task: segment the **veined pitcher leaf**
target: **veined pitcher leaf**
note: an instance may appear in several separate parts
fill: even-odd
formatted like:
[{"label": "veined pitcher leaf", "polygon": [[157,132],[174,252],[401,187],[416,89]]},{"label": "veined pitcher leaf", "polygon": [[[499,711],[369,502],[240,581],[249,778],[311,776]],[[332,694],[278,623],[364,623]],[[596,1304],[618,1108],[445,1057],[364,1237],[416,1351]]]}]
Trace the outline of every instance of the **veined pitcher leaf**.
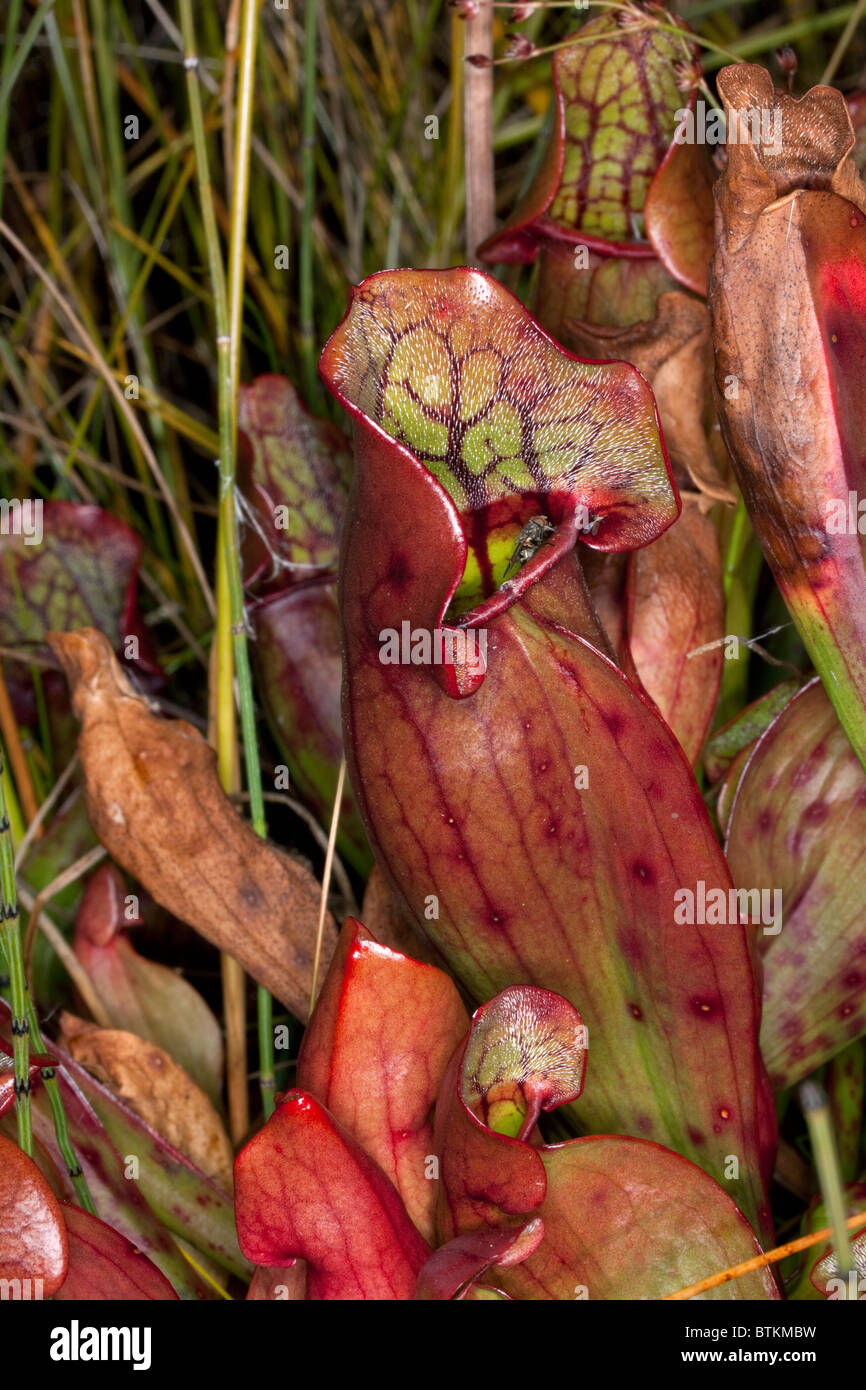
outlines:
[{"label": "veined pitcher leaf", "polygon": [[[660,535],[674,509],[650,400],[633,367],[583,365],[560,353],[504,290],[471,271],[381,273],[355,292],[350,314],[324,351],[321,371],[355,418],[356,469],[342,559],[345,739],[352,781],[377,857],[414,917],[478,1000],[519,982],[555,990],[580,1008],[592,1040],[594,1066],[573,1115],[585,1129],[656,1138],[721,1176],[729,1153],[739,1154],[738,1201],[754,1221],[768,1219],[763,1183],[772,1154],[775,1125],[758,1050],[759,997],[753,974],[753,928],[729,913],[731,880],[696,784],[669,729],[610,660],[573,551],[578,505],[595,508],[603,520],[587,542],[616,550]],[[448,667],[421,653],[386,660],[382,632],[431,634],[443,629],[486,637],[486,658]],[[498,585],[521,520],[543,509],[558,529],[517,574]],[[473,421],[483,427],[484,464],[477,477],[467,465],[466,438]],[[447,625],[453,596],[471,581],[479,606]],[[497,433],[520,403],[521,436]],[[459,367],[479,372],[474,396],[462,389]],[[724,909],[704,916],[699,901],[706,890]],[[498,550],[496,518],[509,518],[508,541]]]},{"label": "veined pitcher leaf", "polygon": [[726,850],[736,884],[781,896],[782,930],[763,936],[763,1012],[761,1043],[772,1083],[779,1089],[793,1085],[866,1030],[866,862],[862,850],[866,834],[866,778],[819,680],[814,680],[790,700],[756,744],[735,793]]},{"label": "veined pitcher leaf", "polygon": [[687,111],[694,120],[695,91],[687,98],[677,81],[684,63],[697,70],[698,49],[684,23],[680,33],[671,33],[648,22],[631,28],[620,26],[616,13],[593,18],[559,47],[553,58],[555,113],[551,139],[536,177],[502,229],[479,247],[479,256],[494,263],[534,261],[540,243],[559,240],[623,256],[659,258],[679,281],[703,293],[712,246],[712,165],[706,143],[675,138]]},{"label": "veined pitcher leaf", "polygon": [[151,1260],[129,1240],[104,1222],[69,1202],[63,1202],[62,1208],[69,1244],[69,1265],[63,1284],[54,1296],[55,1301],[176,1301],[177,1296],[168,1280]]},{"label": "veined pitcher leaf", "polygon": [[308,1265],[308,1297],[312,1300],[408,1300],[413,1294],[416,1276],[430,1255],[430,1247],[414,1227],[393,1184],[343,1127],[312,1097],[298,1090],[286,1093],[268,1122],[238,1155],[235,1166],[236,1219],[241,1247],[248,1258],[265,1265],[290,1265],[300,1256]]}]

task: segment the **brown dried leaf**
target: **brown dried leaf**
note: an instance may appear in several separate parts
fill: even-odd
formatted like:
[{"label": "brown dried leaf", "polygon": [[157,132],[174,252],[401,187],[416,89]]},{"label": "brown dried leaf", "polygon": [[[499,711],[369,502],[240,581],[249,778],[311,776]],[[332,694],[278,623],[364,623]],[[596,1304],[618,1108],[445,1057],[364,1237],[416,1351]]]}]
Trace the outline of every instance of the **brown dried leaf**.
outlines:
[{"label": "brown dried leaf", "polygon": [[[70,682],[74,710],[82,725],[78,746],[84,770],[88,815],[97,835],[115,861],[142,884],[160,904],[238,960],[246,970],[303,1021],[307,1017],[320,890],[309,870],[258,837],[232,806],[219,783],[215,753],[199,732],[184,720],[170,721],[152,714],[144,700],[134,692],[103,635],[92,628],[72,633],[50,634],[48,639]],[[336,927],[328,915],[321,963],[326,967],[336,942]]]},{"label": "brown dried leaf", "polygon": [[108,1087],[147,1123],[205,1173],[231,1193],[233,1153],[230,1141],[220,1118],[207,1096],[178,1064],[161,1048],[126,1031],[98,1028],[65,1012],[60,1018],[65,1044],[72,1056]]},{"label": "brown dried leaf", "polygon": [[866,197],[852,152],[856,140],[843,96],[833,88],[818,85],[799,97],[776,91],[770,73],[756,64],[739,63],[723,69],[717,83],[727,112],[760,112],[772,135],[778,128],[781,138],[754,142],[749,137],[727,142],[727,174],[716,185],[717,203],[725,235],[723,243],[728,254],[736,253],[753,230],[756,218],[773,203],[797,190],[820,190],[835,193],[866,213]]},{"label": "brown dried leaf", "polygon": [[866,416],[863,409],[866,320],[866,191],[851,155],[855,135],[842,93],[822,85],[798,98],[774,92],[770,74],[751,64],[736,64],[720,72],[717,85],[730,121],[735,112],[752,112],[772,139],[739,129],[737,142],[728,144],[728,164],[716,186],[716,247],[708,294],[715,353],[715,382],[721,429],[754,530],[789,612],[860,761],[866,768],[866,556],[856,520],[856,497],[866,490]]}]

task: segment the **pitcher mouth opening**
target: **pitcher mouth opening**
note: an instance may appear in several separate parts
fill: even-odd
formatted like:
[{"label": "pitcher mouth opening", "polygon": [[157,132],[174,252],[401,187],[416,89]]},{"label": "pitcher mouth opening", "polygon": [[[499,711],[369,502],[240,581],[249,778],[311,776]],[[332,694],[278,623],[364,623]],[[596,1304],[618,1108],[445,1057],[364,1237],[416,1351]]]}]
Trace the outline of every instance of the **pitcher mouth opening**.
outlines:
[{"label": "pitcher mouth opening", "polygon": [[[474,587],[475,568],[471,535],[471,524],[465,527],[468,554],[464,576],[445,612],[443,622],[467,629],[482,626],[506,610],[546,573],[573,549],[582,534],[592,534],[600,519],[572,497],[561,495],[556,497],[528,497],[513,499],[521,505],[514,509],[519,515],[502,528],[501,543],[494,548],[496,563],[489,566],[486,586],[479,588]],[[471,523],[471,517],[462,517],[460,522]]]},{"label": "pitcher mouth opening", "polygon": [[369,430],[427,474],[446,501],[452,537],[459,528],[462,542],[461,567],[444,601],[440,621],[452,627],[477,627],[506,609],[581,540],[602,551],[635,549],[657,538],[677,517],[680,505],[659,428],[657,407],[646,380],[628,363],[585,360],[558,345],[505,287],[485,273],[467,268],[443,271],[382,271],[353,289],[347,314],[326,344],[319,366],[322,378],[359,427]]}]

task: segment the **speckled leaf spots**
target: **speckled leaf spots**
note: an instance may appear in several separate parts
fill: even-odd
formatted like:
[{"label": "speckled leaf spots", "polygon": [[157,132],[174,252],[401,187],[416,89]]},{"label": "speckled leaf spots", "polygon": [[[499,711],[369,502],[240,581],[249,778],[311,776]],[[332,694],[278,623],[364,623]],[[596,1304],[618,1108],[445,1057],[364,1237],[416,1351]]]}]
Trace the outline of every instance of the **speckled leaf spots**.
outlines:
[{"label": "speckled leaf spots", "polygon": [[578,1098],[583,1088],[587,1051],[587,1030],[579,1014],[564,998],[550,991],[526,985],[503,990],[494,1000],[476,1010],[463,1054],[460,1088],[463,1101],[483,1123],[497,1132],[527,1138],[532,1132],[542,1110],[547,1111]]},{"label": "speckled leaf spots", "polygon": [[[579,1013],[562,998],[545,990],[518,987],[504,991],[477,1012],[464,1048],[456,1054],[444,1078],[436,1110],[436,1146],[441,1165],[436,1225],[441,1242],[455,1242],[470,1233],[515,1231],[518,1218],[534,1217],[543,1221],[544,1239],[519,1262],[502,1261],[494,1276],[506,1293],[520,1300],[626,1299],[659,1298],[698,1278],[760,1252],[752,1229],[721,1186],[692,1164],[659,1145],[618,1135],[582,1138],[555,1145],[539,1145],[533,1122],[541,1109],[551,1110],[580,1093],[587,1055],[592,1072],[594,1035],[587,1036]],[[716,1291],[715,1297],[772,1299],[778,1296],[771,1277],[765,1271]]]},{"label": "speckled leaf spots", "polygon": [[[629,1133],[666,1142],[721,1178],[729,1154],[738,1154],[739,1169],[730,1189],[750,1216],[767,1213],[763,1181],[773,1137],[771,1102],[757,1049],[759,1006],[749,929],[739,921],[684,927],[674,920],[677,892],[703,882],[727,895],[731,880],[697,787],[672,733],[610,659],[564,522],[522,570],[468,615],[488,639],[486,665],[466,683],[428,660],[384,661],[381,633],[403,626],[427,632],[440,626],[466,569],[467,541],[479,512],[459,511],[432,469],[364,412],[377,407],[376,381],[359,325],[367,323],[361,296],[408,282],[398,307],[420,287],[427,301],[457,322],[453,289],[476,289],[489,302],[531,324],[507,293],[480,274],[456,271],[384,273],[359,290],[347,321],[326,349],[322,373],[355,415],[356,468],[341,562],[345,736],[349,773],[376,857],[414,919],[478,1001],[519,982],[554,990],[579,1006],[594,1040],[592,1077],[577,1106],[579,1122],[595,1132]],[[658,514],[651,503],[630,510],[617,540],[657,534]],[[539,501],[509,494],[500,501],[540,511]],[[554,523],[559,494],[547,493],[543,508]],[[421,361],[415,360],[415,391],[426,388]],[[478,317],[472,299],[465,311],[471,327]],[[562,354],[572,372],[585,369]],[[539,334],[544,353],[557,351]]]},{"label": "speckled leaf spots", "polygon": [[787,704],[757,743],[738,788],[732,812],[727,851],[735,883],[782,892],[782,931],[764,937],[764,1007],[761,1042],[772,1083],[779,1088],[793,1085],[866,1030],[866,861],[862,852],[866,834],[866,778],[819,681],[815,680]]},{"label": "speckled leaf spots", "polygon": [[336,569],[340,530],[351,469],[350,442],[335,425],[308,414],[289,379],[269,373],[240,388],[238,424],[240,446],[238,480],[248,503],[253,507],[258,525],[248,529],[245,539],[245,568],[249,577],[303,580],[313,571]]},{"label": "speckled leaf spots", "polygon": [[459,511],[469,552],[463,584],[464,608],[489,596],[505,578],[517,533],[533,512],[543,511],[555,524],[566,523],[569,549],[578,530],[590,531],[586,542],[600,549],[620,549],[646,543],[670,525],[678,512],[650,391],[636,371],[622,364],[587,365],[557,347],[511,294],[488,275],[458,268],[447,272],[398,271],[375,274],[354,291],[348,315],[326,345],[320,366],[324,379],[347,408],[405,446],[441,484]]}]

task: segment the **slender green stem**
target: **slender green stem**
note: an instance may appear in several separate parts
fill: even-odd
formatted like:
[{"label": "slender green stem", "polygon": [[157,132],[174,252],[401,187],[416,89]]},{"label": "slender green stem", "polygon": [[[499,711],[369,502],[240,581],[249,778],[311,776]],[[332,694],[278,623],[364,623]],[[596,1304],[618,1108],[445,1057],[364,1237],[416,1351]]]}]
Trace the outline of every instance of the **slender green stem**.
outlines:
[{"label": "slender green stem", "polygon": [[[0,86],[4,92],[11,89],[10,75],[13,70],[13,64],[16,60],[15,42],[19,26],[23,0],[12,0],[8,12],[0,72]],[[3,178],[9,119],[11,104],[8,99],[0,104],[0,212],[2,212],[3,186]],[[22,43],[18,56],[25,47]]]},{"label": "slender green stem", "polygon": [[8,762],[5,758],[0,758],[0,781],[2,781],[2,791],[5,802],[3,809],[5,816],[9,823],[13,848],[22,840],[26,831],[26,826],[22,814]]},{"label": "slender green stem", "polygon": [[[126,172],[126,141],[116,72],[117,14],[113,6],[106,13],[105,0],[91,0],[97,77],[107,152],[107,191],[109,208],[119,222],[133,228],[134,223]],[[138,266],[139,253],[128,240],[118,235],[108,223],[107,238],[123,301],[128,300]],[[154,385],[155,371],[151,349],[144,333],[140,314],[134,311],[128,319],[128,330],[137,362],[137,372],[145,389]],[[171,550],[165,518],[155,499],[145,493],[144,505],[152,530],[155,547],[166,561],[170,562]],[[171,466],[165,448],[165,433],[162,422],[154,412],[149,412],[149,420],[161,468],[167,480],[171,480]],[[144,461],[134,456],[140,481],[145,482],[146,468]]]},{"label": "slender green stem", "polygon": [[[227,294],[225,271],[215,214],[197,71],[198,61],[190,0],[181,0],[180,6],[186,56],[187,82],[203,223],[212,283],[217,341],[219,433],[220,437],[218,547],[220,573],[217,640],[219,653],[217,722],[219,763],[224,786],[232,780],[235,737],[233,679],[236,673],[247,785],[254,831],[264,838],[267,832],[257,744],[251,674],[245,621],[236,510],[235,455],[236,414],[243,293],[243,252],[245,244],[251,125],[255,67],[256,0],[245,0],[242,22],[243,38],[239,76],[238,127],[236,135],[229,261],[232,272],[230,301]],[[266,1050],[260,1065],[263,1104],[267,1116],[273,1111],[273,1037],[268,1026]],[[259,999],[261,1043],[263,1002]]]},{"label": "slender green stem", "polygon": [[447,266],[452,263],[454,235],[465,196],[463,177],[463,91],[464,75],[462,21],[453,13],[450,21],[451,43],[450,68],[450,97],[444,179],[444,187],[448,189],[449,196],[441,200],[439,227],[434,264]]},{"label": "slender green stem", "polygon": [[[851,4],[819,14],[810,14],[796,21],[733,41],[729,49],[693,31],[687,32],[675,24],[667,24],[653,17],[643,16],[644,26],[680,36],[683,40],[707,50],[708,55],[703,64],[706,71],[713,71],[725,64],[740,62],[744,59],[777,49],[802,37],[845,24],[855,16],[858,6]],[[597,43],[597,37],[591,36],[565,39],[535,50],[533,58],[550,54],[567,47]],[[621,10],[630,8],[619,0],[590,0],[593,8]],[[494,66],[522,63],[525,59],[503,57],[494,60]]]},{"label": "slender green stem", "polygon": [[273,1017],[273,998],[263,986],[257,985],[257,1023],[259,1054],[259,1084],[265,1120],[274,1112],[276,1084],[275,1071]]},{"label": "slender green stem", "polygon": [[440,12],[442,0],[430,0],[423,24],[418,31],[402,88],[399,103],[391,118],[374,167],[368,196],[378,187],[387,165],[389,154],[396,144],[405,127],[406,113],[411,99],[415,91],[422,64],[426,58],[429,62],[430,43]]},{"label": "slender green stem", "polygon": [[318,996],[317,989],[325,920],[327,912],[327,902],[334,859],[337,834],[342,804],[346,773],[346,758],[342,756],[337,779],[322,882],[311,985],[309,1012],[312,1016]]},{"label": "slender green stem", "polygon": [[[10,979],[10,993],[12,1006],[13,1054],[19,1145],[25,1152],[32,1153],[32,1120],[30,1110],[30,1044],[36,1054],[44,1054],[46,1050],[35,1006],[29,990],[23,965],[15,883],[14,855],[4,776],[0,776],[0,897],[2,901],[2,928],[0,932],[0,958],[5,959]],[[88,1186],[69,1136],[67,1119],[54,1066],[40,1066],[40,1078],[44,1085],[52,1114],[57,1142],[80,1207],[96,1213]],[[5,770],[3,752],[0,748],[0,769]]]},{"label": "slender green stem", "polygon": [[[69,1136],[67,1120],[59,1084],[53,1066],[40,1068],[40,1078],[45,1088],[52,1114],[58,1148],[64,1160],[79,1206],[95,1215],[96,1211],[87,1182]],[[35,1051],[44,1051],[35,1008],[30,1000],[30,1029]]]},{"label": "slender green stem", "polygon": [[864,1087],[866,1083],[866,1046],[863,1039],[856,1039],[833,1057],[828,1065],[826,1083],[832,1114],[843,1181],[853,1183],[860,1171],[861,1134],[864,1112]]},{"label": "slender green stem", "polygon": [[13,847],[4,781],[5,750],[0,744],[0,919],[0,935],[10,980],[10,991],[15,1100],[19,1147],[28,1155],[32,1155],[33,1145],[30,1091],[30,1015],[27,984],[23,961],[15,879]]},{"label": "slender green stem", "polygon": [[822,85],[831,83],[851,40],[858,24],[866,11],[866,0],[858,0],[841,35],[822,75],[820,81]]},{"label": "slender green stem", "polygon": [[[9,51],[5,52],[0,83],[0,111],[9,106],[11,91],[25,63],[49,12],[54,6],[55,0],[42,0],[26,29],[18,46],[10,45]],[[8,19],[7,30],[7,38],[16,34],[20,17],[21,3],[13,3]]]},{"label": "slender green stem", "polygon": [[[243,305],[244,273],[248,207],[250,155],[256,60],[257,10],[256,0],[244,0],[242,15],[232,209],[229,260],[229,299],[231,391],[230,400],[232,410],[231,431],[230,472],[223,472],[221,458],[221,488],[227,492],[231,508],[224,535],[229,586],[234,662],[237,678],[243,748],[252,822],[255,833],[266,839],[267,832],[258,753],[252,683],[244,610],[236,502],[235,450]],[[261,985],[257,991],[260,1087],[265,1119],[273,1113],[275,1088],[271,997]]]},{"label": "slender green stem", "polygon": [[[655,29],[678,36],[685,42],[696,44],[719,56],[722,61],[740,61],[733,47],[729,49],[723,47],[711,40],[673,24],[667,24],[656,18],[643,15],[643,27],[647,29]],[[532,55],[533,58],[549,55],[565,48],[595,44],[599,41],[596,35],[592,34],[588,36],[569,37],[536,49]],[[620,10],[626,7],[619,3],[604,3],[604,0],[592,0],[593,8]],[[502,57],[492,61],[495,67],[526,61],[519,57]]]},{"label": "slender green stem", "polygon": [[250,165],[250,150],[255,84],[257,25],[257,5],[254,0],[243,0],[238,88],[231,226],[229,250],[229,329],[231,340],[230,354],[233,410],[236,414],[243,312],[243,296]]},{"label": "slender green stem", "polygon": [[748,514],[744,498],[739,498],[731,527],[726,550],[723,580],[725,595],[729,596],[736,577],[737,569],[742,553],[749,526]]},{"label": "slender green stem", "polygon": [[[219,482],[217,556],[217,622],[215,636],[217,659],[217,750],[220,779],[227,793],[237,789],[234,784],[235,725],[233,687],[233,647],[231,601],[228,570],[230,546],[226,542],[234,524],[233,493],[225,481],[233,475],[233,421],[229,316],[224,262],[216,219],[198,77],[199,62],[190,0],[179,0],[185,52],[184,59],[203,228],[213,292],[217,364],[219,443]],[[247,1128],[246,1086],[241,1071],[245,1072],[243,1041],[245,1036],[242,1017],[243,991],[241,982],[232,976],[231,960],[224,958],[222,967],[224,1000],[226,1007],[227,1062],[230,1123],[233,1139]]]},{"label": "slender green stem", "polygon": [[716,45],[707,43],[696,36],[690,36],[695,41],[714,50],[704,61],[705,71],[713,71],[722,66],[726,60],[742,61],[796,42],[804,35],[811,35],[843,25],[850,19],[855,9],[855,5],[846,5],[830,11],[807,15],[798,20],[778,27],[770,31],[759,32],[733,41],[729,51],[719,49]]},{"label": "slender green stem", "polygon": [[699,88],[702,93],[707,105],[716,110],[722,111],[723,108],[705,80],[703,78],[699,84]]},{"label": "slender green stem", "polygon": [[[723,584],[726,602],[725,635],[746,638],[753,636],[753,607],[761,563],[761,552],[756,542],[745,504],[741,497],[733,517],[724,550]],[[736,656],[725,660],[723,664],[722,685],[717,715],[718,722],[724,723],[740,710],[746,702],[749,672],[749,652],[746,647]]]},{"label": "slender green stem", "polygon": [[828,1220],[833,1232],[832,1243],[841,1277],[846,1280],[852,1268],[852,1255],[850,1233],[846,1226],[847,1210],[833,1125],[826,1091],[812,1080],[803,1083],[799,1088],[800,1100],[809,1131],[814,1164],[817,1172]]},{"label": "slender green stem", "polygon": [[315,113],[318,0],[306,0],[304,22],[304,73],[303,86],[302,167],[303,202],[300,235],[299,262],[299,327],[303,381],[308,406],[313,408],[319,399],[314,330],[313,271],[313,221],[315,202]]}]

